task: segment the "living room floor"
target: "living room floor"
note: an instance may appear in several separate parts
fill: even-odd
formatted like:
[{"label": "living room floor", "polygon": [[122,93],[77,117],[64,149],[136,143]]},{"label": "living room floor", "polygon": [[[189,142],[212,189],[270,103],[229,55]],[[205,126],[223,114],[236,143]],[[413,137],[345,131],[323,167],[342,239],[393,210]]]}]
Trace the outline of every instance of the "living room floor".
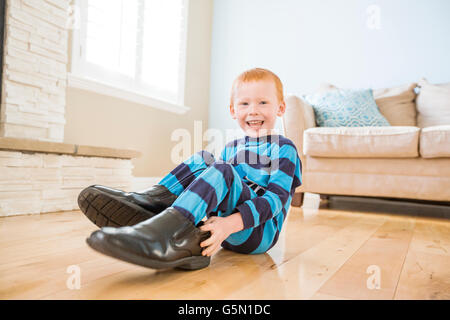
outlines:
[{"label": "living room floor", "polygon": [[[308,207],[305,202],[305,208],[291,208],[278,243],[268,253],[260,255],[242,255],[222,249],[212,258],[210,267],[194,271],[170,269],[157,271],[122,262],[95,252],[86,245],[85,238],[97,228],[79,211],[8,217],[0,218],[0,299],[450,299],[450,220],[446,219],[340,210],[333,210],[313,205]],[[76,276],[81,286],[76,288]]]}]

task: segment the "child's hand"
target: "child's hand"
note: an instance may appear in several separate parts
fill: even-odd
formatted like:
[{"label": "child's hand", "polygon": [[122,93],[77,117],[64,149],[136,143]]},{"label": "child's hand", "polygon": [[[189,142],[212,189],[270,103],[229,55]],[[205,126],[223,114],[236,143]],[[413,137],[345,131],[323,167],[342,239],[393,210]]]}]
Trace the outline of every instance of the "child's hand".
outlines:
[{"label": "child's hand", "polygon": [[207,256],[211,256],[217,252],[221,247],[221,243],[229,237],[233,233],[243,229],[243,224],[241,216],[239,212],[226,217],[222,217],[214,216],[206,220],[204,224],[199,228],[203,231],[211,231],[211,237],[200,243],[200,246],[204,248],[202,251],[202,255]]}]

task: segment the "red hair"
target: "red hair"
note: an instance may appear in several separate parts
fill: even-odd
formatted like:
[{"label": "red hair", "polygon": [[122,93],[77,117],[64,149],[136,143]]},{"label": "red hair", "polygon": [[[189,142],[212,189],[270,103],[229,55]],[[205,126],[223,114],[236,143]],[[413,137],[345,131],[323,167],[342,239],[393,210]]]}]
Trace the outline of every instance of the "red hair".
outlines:
[{"label": "red hair", "polygon": [[234,102],[234,97],[236,89],[241,83],[256,81],[266,80],[273,81],[275,85],[276,89],[277,97],[279,102],[284,101],[283,86],[281,81],[278,76],[269,70],[261,68],[254,68],[245,71],[238,76],[234,81],[232,85],[230,104],[232,106]]}]

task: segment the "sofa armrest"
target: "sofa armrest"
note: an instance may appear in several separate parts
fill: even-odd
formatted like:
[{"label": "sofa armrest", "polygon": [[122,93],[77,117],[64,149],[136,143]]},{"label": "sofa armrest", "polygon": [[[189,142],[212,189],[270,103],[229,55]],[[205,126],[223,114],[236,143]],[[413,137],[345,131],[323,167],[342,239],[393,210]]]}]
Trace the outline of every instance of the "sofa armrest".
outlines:
[{"label": "sofa armrest", "polygon": [[287,95],[285,98],[286,110],[282,120],[284,135],[289,139],[293,141],[296,146],[298,152],[301,157],[303,163],[303,132],[307,129],[315,126],[315,118],[314,111],[312,106],[299,97],[295,95]]}]

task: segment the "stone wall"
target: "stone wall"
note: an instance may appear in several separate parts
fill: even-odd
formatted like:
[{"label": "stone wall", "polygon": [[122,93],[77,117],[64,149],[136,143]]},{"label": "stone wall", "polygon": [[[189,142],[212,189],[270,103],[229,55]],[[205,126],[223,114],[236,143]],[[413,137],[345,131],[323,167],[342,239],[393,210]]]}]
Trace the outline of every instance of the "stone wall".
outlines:
[{"label": "stone wall", "polygon": [[68,52],[68,24],[70,0],[7,0],[5,33],[2,96],[0,111],[0,136],[62,142],[64,138],[65,110]]},{"label": "stone wall", "polygon": [[82,189],[93,184],[99,184],[123,190],[130,191],[133,181],[131,159],[140,155],[134,151],[97,147],[72,145],[64,143],[64,136],[68,51],[69,5],[72,0],[7,0],[5,15],[5,32],[3,52],[2,86],[0,112],[0,216],[23,214],[31,214],[71,210],[78,210],[77,197]]},{"label": "stone wall", "polygon": [[30,153],[15,151],[8,151],[0,150],[0,216],[5,216],[21,214],[28,214],[72,210],[78,210],[77,197],[82,189],[93,184],[100,184],[124,190],[131,191],[133,166],[130,159],[122,159],[51,154],[41,153]]}]

